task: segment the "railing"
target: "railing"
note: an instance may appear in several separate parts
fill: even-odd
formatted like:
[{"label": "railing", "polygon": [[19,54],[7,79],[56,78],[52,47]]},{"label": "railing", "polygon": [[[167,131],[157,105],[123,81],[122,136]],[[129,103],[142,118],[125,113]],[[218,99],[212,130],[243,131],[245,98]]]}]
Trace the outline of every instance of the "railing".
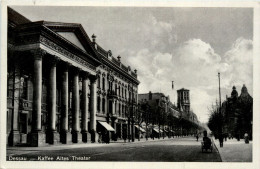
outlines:
[{"label": "railing", "polygon": [[99,46],[97,46],[97,51],[102,55],[106,57],[107,57],[107,51],[106,51]]},{"label": "railing", "polygon": [[121,64],[121,68],[125,71],[128,72],[128,69],[125,65]]},{"label": "railing", "polygon": [[120,68],[120,62],[116,59],[113,57],[112,58],[112,62],[119,66]]},{"label": "railing", "polygon": [[115,91],[114,90],[110,90],[108,89],[107,93],[108,97],[118,98],[117,97],[117,95]]},{"label": "railing", "polygon": [[[117,58],[112,57],[112,62],[119,66],[120,68],[126,72],[128,72],[128,67],[124,65],[116,59]],[[97,46],[97,50],[99,54],[100,53],[103,57],[107,58],[108,52],[99,46]],[[131,76],[135,77],[136,78],[137,78],[137,74],[135,72],[131,72]]]},{"label": "railing", "polygon": [[133,72],[131,72],[131,75],[137,78],[137,74]]}]

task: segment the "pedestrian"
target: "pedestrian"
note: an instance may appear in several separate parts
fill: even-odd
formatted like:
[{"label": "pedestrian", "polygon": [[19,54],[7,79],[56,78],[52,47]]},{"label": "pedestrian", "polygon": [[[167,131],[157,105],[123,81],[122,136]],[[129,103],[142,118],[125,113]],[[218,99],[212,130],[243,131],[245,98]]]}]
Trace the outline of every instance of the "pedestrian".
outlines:
[{"label": "pedestrian", "polygon": [[110,140],[109,136],[109,132],[107,130],[105,136],[106,134],[105,138],[106,136],[106,144],[109,144]]},{"label": "pedestrian", "polygon": [[245,132],[244,137],[246,145],[247,144],[249,144],[249,137],[247,132]]},{"label": "pedestrian", "polygon": [[220,147],[223,147],[223,134],[219,134],[219,139]]},{"label": "pedestrian", "polygon": [[123,135],[124,143],[126,143],[126,139],[127,137],[126,132],[123,132]]},{"label": "pedestrian", "polygon": [[198,133],[196,136],[197,142],[199,138],[199,137]]}]

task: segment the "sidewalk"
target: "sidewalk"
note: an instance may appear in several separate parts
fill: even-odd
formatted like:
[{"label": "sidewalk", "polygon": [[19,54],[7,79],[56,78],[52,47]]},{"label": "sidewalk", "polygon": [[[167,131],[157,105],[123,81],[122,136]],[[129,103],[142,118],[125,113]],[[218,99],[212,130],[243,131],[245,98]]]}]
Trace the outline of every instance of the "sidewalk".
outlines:
[{"label": "sidewalk", "polygon": [[40,147],[7,147],[7,155],[17,155],[26,154],[39,151],[46,150],[61,150],[77,148],[96,147],[101,147],[110,145],[111,146],[116,146],[119,144],[124,145],[135,144],[145,142],[161,141],[166,140],[174,139],[176,138],[171,138],[165,137],[164,139],[162,138],[158,139],[155,138],[154,140],[150,138],[147,140],[144,138],[139,141],[136,138],[134,142],[126,140],[126,142],[123,141],[125,140],[110,141],[110,143],[109,144],[101,143],[89,143],[65,144],[52,145],[46,144],[46,146]]},{"label": "sidewalk", "polygon": [[223,142],[223,147],[220,147],[219,140],[217,139],[218,140],[213,139],[213,141],[215,144],[218,150],[220,155],[223,162],[252,162],[252,141],[249,142],[249,144],[245,144],[244,139],[240,139],[240,141],[238,141],[235,139],[231,139]]}]

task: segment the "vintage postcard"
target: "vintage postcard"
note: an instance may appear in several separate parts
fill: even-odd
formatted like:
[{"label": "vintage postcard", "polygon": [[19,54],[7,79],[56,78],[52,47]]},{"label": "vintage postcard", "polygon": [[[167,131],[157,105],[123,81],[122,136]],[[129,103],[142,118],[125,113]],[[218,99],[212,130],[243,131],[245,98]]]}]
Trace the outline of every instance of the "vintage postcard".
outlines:
[{"label": "vintage postcard", "polygon": [[199,3],[189,2],[155,2],[151,4],[146,1],[140,2],[109,2],[105,3],[61,1],[57,3],[4,1],[1,5],[1,105],[1,168],[146,168],[226,168],[259,168],[259,112],[259,75],[260,71],[259,46],[259,4],[255,2],[232,3],[226,2]]}]

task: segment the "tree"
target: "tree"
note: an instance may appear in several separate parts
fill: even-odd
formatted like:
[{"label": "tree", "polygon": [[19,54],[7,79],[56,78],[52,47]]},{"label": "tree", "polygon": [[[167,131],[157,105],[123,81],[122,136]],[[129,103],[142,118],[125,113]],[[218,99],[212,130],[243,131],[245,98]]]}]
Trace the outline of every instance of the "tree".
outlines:
[{"label": "tree", "polygon": [[222,134],[222,130],[224,119],[223,114],[219,112],[219,108],[218,105],[214,106],[212,105],[211,109],[209,109],[210,113],[209,122],[208,120],[208,125],[209,129],[213,132],[214,136],[217,138],[219,134]]},{"label": "tree", "polygon": [[140,141],[140,129],[141,125],[144,120],[143,116],[144,110],[141,109],[141,105],[139,103],[137,106],[137,110],[135,116],[135,121],[137,124],[139,128],[138,131],[138,141]]}]

